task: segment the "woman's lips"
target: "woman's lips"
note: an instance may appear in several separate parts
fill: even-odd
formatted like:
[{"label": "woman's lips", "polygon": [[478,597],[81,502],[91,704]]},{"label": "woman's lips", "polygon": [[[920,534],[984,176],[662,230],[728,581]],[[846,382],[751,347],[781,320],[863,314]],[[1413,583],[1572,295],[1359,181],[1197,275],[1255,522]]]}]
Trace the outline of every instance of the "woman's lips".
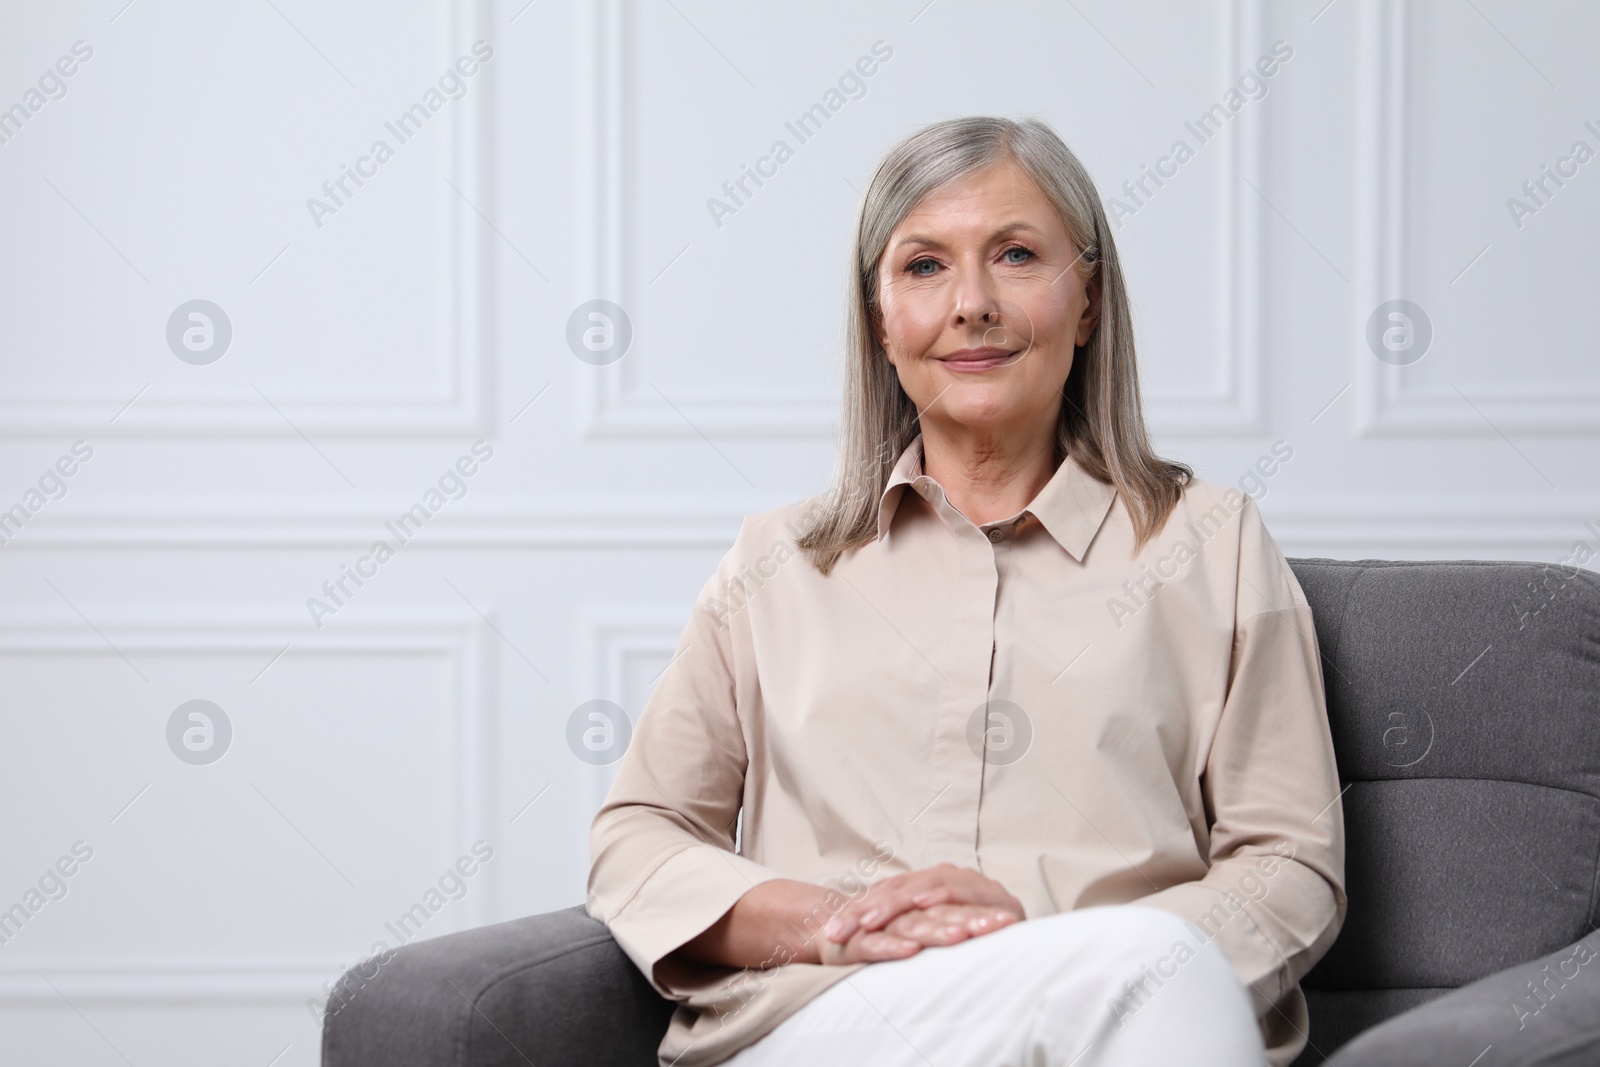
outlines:
[{"label": "woman's lips", "polygon": [[986,348],[953,353],[941,360],[950,370],[962,372],[973,372],[986,370],[1009,363],[1017,353],[1007,350],[992,348]]}]

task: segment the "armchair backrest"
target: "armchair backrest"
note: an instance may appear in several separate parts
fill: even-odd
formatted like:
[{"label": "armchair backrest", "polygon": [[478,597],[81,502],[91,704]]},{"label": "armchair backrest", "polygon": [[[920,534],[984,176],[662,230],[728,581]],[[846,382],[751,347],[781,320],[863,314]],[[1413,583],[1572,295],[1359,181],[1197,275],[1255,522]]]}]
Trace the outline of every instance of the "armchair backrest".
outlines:
[{"label": "armchair backrest", "polygon": [[1290,559],[1312,609],[1321,650],[1332,734],[1345,793],[1348,914],[1337,942],[1305,979],[1315,1029],[1333,1045],[1391,1016],[1464,984],[1571,944],[1600,923],[1600,575],[1583,569],[1524,562]]}]

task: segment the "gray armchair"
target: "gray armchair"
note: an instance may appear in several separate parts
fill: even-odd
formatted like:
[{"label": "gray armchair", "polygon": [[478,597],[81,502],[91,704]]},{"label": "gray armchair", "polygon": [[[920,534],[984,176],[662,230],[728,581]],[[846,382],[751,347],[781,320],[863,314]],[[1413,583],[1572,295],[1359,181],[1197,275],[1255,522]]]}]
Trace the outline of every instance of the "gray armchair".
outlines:
[{"label": "gray armchair", "polygon": [[[1304,979],[1311,1015],[1310,1043],[1294,1067],[1326,1063],[1341,1067],[1600,1064],[1600,683],[1600,575],[1535,563],[1290,560],[1315,615],[1346,815],[1348,916],[1333,949]],[[324,1019],[323,1067],[555,1067],[566,1064],[650,1066],[674,1006],[655,993],[599,923],[578,906],[405,946],[367,980],[354,968],[337,985]]]}]

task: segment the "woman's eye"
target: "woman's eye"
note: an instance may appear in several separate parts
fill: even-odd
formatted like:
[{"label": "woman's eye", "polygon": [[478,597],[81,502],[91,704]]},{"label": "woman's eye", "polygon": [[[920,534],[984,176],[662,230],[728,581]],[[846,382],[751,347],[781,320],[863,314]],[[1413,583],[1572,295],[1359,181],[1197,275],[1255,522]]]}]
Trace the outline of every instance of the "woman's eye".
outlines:
[{"label": "woman's eye", "polygon": [[918,268],[925,266],[932,268],[937,268],[937,263],[929,257],[922,257],[908,264],[907,270],[911,273],[921,276],[930,276],[933,270],[925,271]]},{"label": "woman's eye", "polygon": [[1031,250],[1021,246],[1013,246],[1004,252],[1002,256],[1011,257],[1013,253],[1021,253],[1021,258],[1008,258],[1007,262],[1014,264],[1019,264],[1025,262],[1029,259],[1033,258],[1034,254]]}]

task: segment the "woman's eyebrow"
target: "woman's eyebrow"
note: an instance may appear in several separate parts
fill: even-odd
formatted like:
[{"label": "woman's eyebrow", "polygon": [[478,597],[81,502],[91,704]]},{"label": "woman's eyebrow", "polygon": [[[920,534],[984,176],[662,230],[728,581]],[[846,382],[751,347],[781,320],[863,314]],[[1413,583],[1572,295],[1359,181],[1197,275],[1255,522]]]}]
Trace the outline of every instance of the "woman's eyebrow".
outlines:
[{"label": "woman's eyebrow", "polygon": [[[1030,223],[1018,220],[1008,223],[994,231],[988,239],[991,243],[1023,230],[1043,237],[1043,232]],[[943,247],[943,242],[934,237],[920,234],[911,234],[903,237],[895,243],[895,250],[910,246]]]}]

